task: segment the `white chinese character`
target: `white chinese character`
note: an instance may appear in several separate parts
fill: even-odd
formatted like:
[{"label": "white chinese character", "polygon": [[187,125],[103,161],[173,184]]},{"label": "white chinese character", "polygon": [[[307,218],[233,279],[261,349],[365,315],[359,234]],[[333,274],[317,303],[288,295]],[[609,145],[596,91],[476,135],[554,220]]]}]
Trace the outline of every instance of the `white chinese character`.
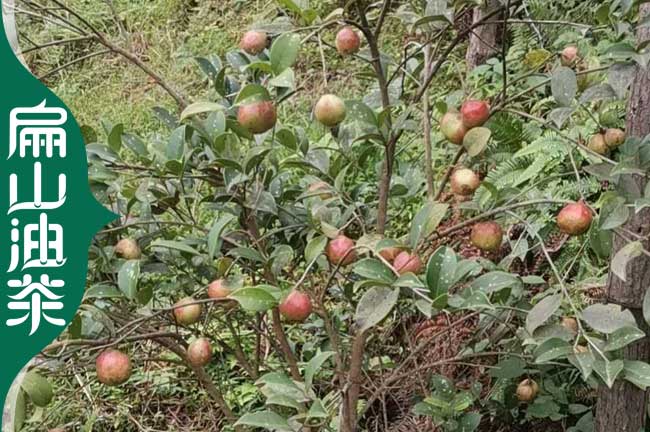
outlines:
[{"label": "white chinese character", "polygon": [[42,201],[42,170],[40,161],[34,164],[34,182],[33,201],[27,201],[19,202],[18,197],[18,176],[15,174],[11,174],[9,180],[10,185],[9,198],[10,207],[7,214],[20,210],[50,210],[58,208],[65,202],[66,196],[66,174],[59,174],[58,200],[54,201]]},{"label": "white chinese character", "polygon": [[[19,156],[22,158],[26,156],[27,147],[32,147],[32,155],[36,158],[40,156],[41,147],[44,147],[46,157],[51,158],[54,153],[54,147],[58,147],[60,157],[66,157],[66,131],[59,126],[65,123],[67,119],[67,113],[65,109],[58,107],[45,107],[46,100],[42,100],[41,104],[34,107],[24,107],[14,108],[10,114],[10,146],[9,157],[11,157],[19,147]],[[18,134],[18,128],[25,126]],[[19,134],[19,140],[16,139]]]},{"label": "white chinese character", "polygon": [[41,275],[40,282],[32,282],[32,275],[24,275],[22,280],[9,280],[7,285],[11,288],[24,288],[21,292],[13,296],[7,296],[14,301],[8,303],[8,310],[19,310],[28,312],[20,318],[10,319],[6,321],[7,326],[11,327],[19,325],[26,322],[31,313],[31,329],[30,336],[34,334],[39,327],[42,316],[46,321],[53,325],[60,326],[65,326],[65,320],[48,316],[44,311],[63,309],[63,302],[56,301],[64,297],[56,295],[48,288],[60,288],[64,286],[64,281],[60,280],[50,280],[48,275]]},{"label": "white chinese character", "polygon": [[[38,224],[28,224],[24,226],[22,270],[29,268],[61,267],[65,264],[66,260],[63,256],[63,230],[61,225],[57,224],[48,224],[46,213],[40,213]],[[15,271],[20,263],[20,232],[17,227],[19,223],[18,219],[14,218],[11,223],[14,227],[11,231],[11,256],[10,265],[7,273]],[[32,259],[32,252],[38,251],[38,257]],[[38,234],[37,239],[31,238],[34,231]],[[49,240],[50,233],[53,233],[53,240]],[[50,251],[53,251],[54,258],[50,258]]]}]

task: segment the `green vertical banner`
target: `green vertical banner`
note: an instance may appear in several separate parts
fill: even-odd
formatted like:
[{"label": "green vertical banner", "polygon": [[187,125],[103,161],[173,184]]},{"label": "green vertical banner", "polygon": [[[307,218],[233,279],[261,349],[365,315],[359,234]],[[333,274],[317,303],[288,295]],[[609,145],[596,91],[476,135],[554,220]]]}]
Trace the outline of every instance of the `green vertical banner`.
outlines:
[{"label": "green vertical banner", "polygon": [[[59,336],[71,322],[82,301],[85,288],[89,245],[96,231],[116,217],[95,200],[89,189],[86,154],[80,128],[64,103],[24,68],[10,47],[3,28],[0,44],[0,61],[3,66],[3,95],[0,102],[0,240],[0,346],[5,347],[5,354],[0,357],[0,400],[5,402],[10,387],[20,370],[46,346]],[[13,430],[9,416],[18,415],[25,396],[21,390],[13,400],[7,400],[3,415],[4,430]]]}]

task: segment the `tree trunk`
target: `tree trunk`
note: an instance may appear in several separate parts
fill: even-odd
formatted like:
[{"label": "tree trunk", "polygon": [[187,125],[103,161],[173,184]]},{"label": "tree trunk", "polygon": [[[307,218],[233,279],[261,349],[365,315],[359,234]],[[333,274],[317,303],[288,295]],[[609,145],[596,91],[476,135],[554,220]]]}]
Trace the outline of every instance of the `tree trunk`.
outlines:
[{"label": "tree trunk", "polygon": [[[617,380],[612,389],[603,386],[599,389],[595,423],[595,432],[641,432],[646,424],[648,401],[647,393],[626,381]],[[629,262],[627,269],[628,279],[625,283],[610,271],[606,288],[607,301],[632,309],[641,329],[649,334],[650,329],[644,322],[642,315],[643,300],[650,283],[650,258],[643,255]],[[650,71],[638,68],[632,87],[627,109],[626,132],[628,136],[643,137],[650,133]],[[645,237],[650,234],[650,208],[633,215],[622,228]],[[641,195],[645,186],[645,178],[633,175],[620,176],[619,192],[632,197]],[[624,348],[624,358],[630,360],[639,360],[648,361],[650,357],[650,338],[647,337]],[[644,26],[638,29],[637,40],[641,42],[650,39],[650,27]],[[617,234],[613,243],[612,256],[628,242]],[[640,5],[640,19],[650,14],[650,4]],[[644,241],[644,248],[650,249],[650,241]]]},{"label": "tree trunk", "polygon": [[[498,24],[490,24],[476,27],[470,34],[468,48],[466,54],[466,61],[469,72],[477,66],[482,64],[491,56],[497,53],[496,49],[498,28]],[[475,23],[481,20],[486,15],[498,8],[499,4],[497,0],[486,0],[483,6],[474,8],[472,22]]]}]

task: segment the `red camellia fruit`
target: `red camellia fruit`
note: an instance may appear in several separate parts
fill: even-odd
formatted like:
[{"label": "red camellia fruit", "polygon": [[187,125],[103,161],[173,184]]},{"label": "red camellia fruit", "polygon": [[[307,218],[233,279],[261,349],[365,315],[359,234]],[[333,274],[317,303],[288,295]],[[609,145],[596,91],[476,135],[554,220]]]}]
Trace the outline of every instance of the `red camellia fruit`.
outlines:
[{"label": "red camellia fruit", "polygon": [[187,349],[187,357],[191,365],[198,367],[202,367],[208,364],[212,357],[212,347],[209,340],[202,337],[197,339],[190,343]]},{"label": "red camellia fruit", "polygon": [[463,125],[468,129],[475,127],[482,126],[488,119],[490,115],[490,107],[486,101],[478,100],[468,100],[463,103],[460,111]]},{"label": "red camellia fruit", "polygon": [[267,47],[268,41],[267,35],[265,32],[252,30],[245,33],[241,39],[239,45],[240,49],[251,55],[256,55],[260,53]]},{"label": "red camellia fruit", "polygon": [[226,298],[233,291],[230,287],[229,288],[225,279],[216,279],[208,285],[207,293],[209,298],[215,299],[219,299]]},{"label": "red camellia fruit", "polygon": [[624,143],[626,138],[626,134],[623,130],[616,128],[610,128],[605,131],[604,138],[606,144],[609,149],[614,149],[618,147]]},{"label": "red camellia fruit", "polygon": [[173,314],[175,319],[178,324],[187,325],[193,324],[197,322],[200,318],[202,310],[201,304],[197,303],[195,299],[191,297],[187,297],[180,300],[174,305]]},{"label": "red camellia fruit", "polygon": [[285,319],[295,322],[304,322],[312,312],[312,306],[311,301],[308,295],[299,291],[294,290],[289,294],[279,306],[279,311]]},{"label": "red camellia fruit", "polygon": [[588,148],[597,153],[603,155],[605,154],[610,150],[606,143],[604,135],[600,133],[598,133],[591,136],[588,143]]},{"label": "red camellia fruit", "polygon": [[350,264],[356,260],[356,253],[354,249],[355,244],[354,241],[344,235],[338,235],[337,237],[329,242],[326,248],[326,255],[330,263],[334,265],[346,265]]},{"label": "red camellia fruit", "polygon": [[584,202],[569,203],[557,214],[557,227],[563,232],[570,235],[579,235],[585,233],[590,227],[592,220],[592,214],[590,210]]},{"label": "red camellia fruit", "polygon": [[482,222],[476,223],[473,227],[470,238],[473,245],[484,251],[495,251],[499,249],[501,245],[503,236],[502,228],[496,222],[490,221],[488,222]]},{"label": "red camellia fruit", "polygon": [[343,121],[346,116],[346,109],[344,101],[337,96],[331,94],[327,94],[320,97],[314,108],[314,116],[319,122],[328,127],[334,127]]},{"label": "red camellia fruit", "polygon": [[539,392],[539,386],[534,380],[530,379],[526,379],[520,382],[517,388],[516,393],[518,400],[522,402],[532,402],[536,397]]},{"label": "red camellia fruit", "polygon": [[466,168],[461,168],[454,171],[451,177],[450,182],[452,192],[457,195],[468,196],[472,194],[480,185],[480,180],[477,174],[471,170]]},{"label": "red camellia fruit", "polygon": [[355,30],[350,27],[344,27],[337,33],[336,38],[335,44],[338,52],[342,55],[349,55],[358,52],[360,45],[360,39],[359,35]]},{"label": "red camellia fruit", "polygon": [[402,251],[400,248],[396,247],[387,247],[380,250],[379,253],[380,256],[392,264],[395,259]]},{"label": "red camellia fruit", "polygon": [[443,135],[451,142],[458,145],[462,144],[465,135],[467,130],[462,121],[461,114],[456,112],[447,112],[442,118],[440,122],[440,129]]},{"label": "red camellia fruit", "polygon": [[127,381],[131,374],[131,364],[129,356],[115,349],[108,349],[100,354],[96,359],[96,371],[98,379],[101,383],[111,386],[119,385]]},{"label": "red camellia fruit", "polygon": [[416,274],[421,273],[423,266],[423,264],[419,256],[415,254],[411,254],[405,251],[401,251],[395,258],[393,262],[393,266],[397,272],[401,275],[410,272]]},{"label": "red camellia fruit", "polygon": [[562,50],[561,55],[561,64],[568,67],[573,65],[576,61],[578,53],[577,47],[573,45],[569,45]]},{"label": "red camellia fruit", "polygon": [[141,252],[140,248],[138,244],[134,239],[129,238],[126,238],[119,240],[115,247],[115,253],[120,254],[124,259],[130,260],[139,259],[141,256]]},{"label": "red camellia fruit", "polygon": [[242,126],[254,134],[260,134],[269,130],[275,126],[277,119],[277,115],[276,108],[272,101],[256,101],[240,106],[237,113],[237,120]]}]

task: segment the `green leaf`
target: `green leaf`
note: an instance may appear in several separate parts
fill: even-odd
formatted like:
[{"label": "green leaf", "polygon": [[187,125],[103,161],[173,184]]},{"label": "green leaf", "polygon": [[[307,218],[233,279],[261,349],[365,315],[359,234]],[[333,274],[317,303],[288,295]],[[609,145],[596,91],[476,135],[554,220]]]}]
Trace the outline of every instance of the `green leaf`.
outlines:
[{"label": "green leaf", "polygon": [[123,295],[116,287],[107,283],[99,283],[89,287],[84,294],[84,299],[103,298],[113,298],[122,297]]},{"label": "green leaf", "polygon": [[121,139],[123,144],[137,155],[140,156],[146,156],[148,153],[147,148],[144,142],[138,137],[134,135],[127,133],[123,133]]},{"label": "green leaf", "polygon": [[560,307],[562,300],[562,295],[559,294],[555,295],[547,296],[534,306],[528,313],[526,319],[526,329],[532,336],[536,329],[546,322]]},{"label": "green leaf", "polygon": [[616,253],[612,259],[611,264],[611,269],[614,274],[619,277],[622,281],[626,281],[627,266],[629,262],[643,254],[643,244],[639,241],[635,241],[627,244]]},{"label": "green leaf", "polygon": [[573,352],[572,346],[567,342],[558,338],[550,338],[537,347],[534,352],[535,360],[536,363],[544,363],[559,358],[564,357]]},{"label": "green leaf", "polygon": [[636,322],[632,313],[628,310],[623,310],[620,305],[612,304],[595,304],[586,308],[582,313],[582,318],[590,327],[599,332],[606,334],[610,334],[623,327],[629,326],[636,327]]},{"label": "green leaf", "polygon": [[641,389],[645,391],[650,385],[650,365],[644,362],[640,361],[634,361],[624,360],[624,378],[628,381],[632,383]]},{"label": "green leaf", "polygon": [[255,101],[270,100],[271,97],[267,89],[263,86],[259,84],[248,84],[240,90],[235,100],[235,104],[239,105]]},{"label": "green leaf", "polygon": [[552,95],[559,104],[563,106],[570,106],[577,93],[578,87],[575,72],[570,68],[562,66],[556,69],[551,76],[551,87]]},{"label": "green leaf", "polygon": [[254,312],[264,312],[278,305],[278,301],[275,296],[270,293],[278,288],[266,285],[259,285],[254,287],[246,287],[238,289],[229,295],[229,297],[235,300],[246,310]]},{"label": "green leaf", "polygon": [[273,411],[266,410],[264,411],[244,414],[235,424],[235,426],[248,426],[280,431],[292,431],[286,419]]},{"label": "green leaf", "polygon": [[490,294],[515,285],[522,284],[518,277],[510,273],[499,271],[493,271],[481,276],[472,282],[471,287],[474,289],[480,290],[487,294]]},{"label": "green leaf", "polygon": [[138,281],[140,274],[140,260],[129,260],[122,265],[118,273],[118,287],[127,298],[132,299],[136,298]]},{"label": "green leaf", "polygon": [[522,376],[525,372],[526,362],[520,358],[516,357],[513,357],[500,361],[494,368],[489,371],[489,375],[496,378],[509,379],[516,378]]},{"label": "green leaf", "polygon": [[218,103],[206,101],[202,101],[193,103],[188,106],[181,112],[180,117],[181,122],[185,120],[190,117],[200,114],[210,112],[221,111],[226,110],[224,106]]},{"label": "green leaf", "polygon": [[619,196],[614,193],[608,192],[603,195],[603,204],[600,212],[599,223],[601,229],[608,230],[615,228],[624,224],[627,220],[629,216],[629,210],[626,206],[626,201],[624,197]]},{"label": "green leaf", "polygon": [[[20,432],[22,429],[25,422],[26,414],[26,408],[25,393],[22,391],[18,391],[15,401],[13,416],[13,420],[14,432]],[[10,430],[9,427],[5,429]]]},{"label": "green leaf", "polygon": [[415,249],[419,242],[424,238],[431,234],[437,227],[445,216],[449,205],[444,203],[439,203],[427,203],[421,208],[413,219],[410,232],[409,239],[411,247]]},{"label": "green leaf", "polygon": [[462,145],[466,149],[467,153],[470,157],[475,157],[481,154],[486,148],[491,135],[490,129],[483,127],[476,127],[469,130],[464,136]]},{"label": "green leaf", "polygon": [[614,351],[622,348],[632,343],[645,337],[645,333],[636,327],[621,327],[608,336],[607,342],[604,348],[604,351]]},{"label": "green leaf", "polygon": [[181,252],[184,252],[196,255],[200,255],[200,253],[196,250],[190,246],[184,243],[177,241],[173,241],[158,239],[150,244],[150,247],[164,248],[177,250]]},{"label": "green leaf", "polygon": [[611,388],[619,374],[623,371],[624,367],[624,360],[613,360],[615,361],[601,360],[599,359],[594,362],[593,367],[594,371],[600,376],[608,387]]},{"label": "green leaf", "polygon": [[329,414],[326,409],[323,403],[320,399],[316,399],[311,405],[307,414],[307,418],[312,419],[325,419],[329,417]]},{"label": "green leaf", "polygon": [[117,123],[119,124],[114,125],[109,134],[107,139],[109,147],[114,151],[117,152],[120,150],[122,143],[122,135],[124,131],[124,125],[121,123]]},{"label": "green leaf", "polygon": [[180,126],[172,132],[166,150],[166,157],[171,160],[182,160],[184,153],[186,130],[186,126]]},{"label": "green leaf", "polygon": [[480,424],[481,419],[482,415],[476,412],[470,412],[464,414],[460,419],[458,425],[459,427],[458,432],[472,432],[476,430]]},{"label": "green leaf", "polygon": [[239,258],[243,258],[255,262],[264,263],[265,261],[264,257],[256,250],[248,247],[237,247],[230,249],[227,253],[228,255],[233,256]]},{"label": "green leaf", "polygon": [[455,252],[450,247],[442,246],[435,251],[431,256],[427,264],[426,275],[427,286],[432,297],[435,298],[442,294],[447,293],[449,289],[456,281],[457,258]]},{"label": "green leaf", "polygon": [[328,238],[324,236],[318,236],[311,239],[307,245],[305,249],[305,262],[310,263],[323,253],[328,242]]},{"label": "green leaf", "polygon": [[229,223],[236,219],[234,215],[230,214],[225,214],[217,219],[216,219],[211,228],[208,235],[208,253],[211,259],[212,258],[216,257],[217,252],[221,250],[221,236],[224,230]]},{"label": "green leaf", "polygon": [[643,316],[645,321],[650,325],[650,287],[648,287],[644,296],[643,307]]},{"label": "green leaf", "polygon": [[592,86],[585,90],[581,96],[580,95],[579,101],[582,105],[590,102],[601,100],[612,99],[616,98],[616,94],[613,88],[608,84],[597,84]]},{"label": "green leaf", "polygon": [[53,389],[51,384],[47,379],[33,370],[26,373],[22,382],[21,387],[35,405],[39,407],[45,407],[50,403],[53,397]]},{"label": "green leaf", "polygon": [[307,388],[310,388],[312,384],[314,376],[318,373],[324,363],[336,353],[328,350],[327,352],[323,352],[316,355],[309,361],[305,367],[305,384]]},{"label": "green leaf", "polygon": [[565,107],[559,107],[552,110],[548,115],[548,119],[552,121],[557,128],[562,128],[564,124],[570,117],[573,114],[574,110],[573,108]]},{"label": "green leaf", "polygon": [[595,358],[592,352],[588,351],[586,352],[575,352],[567,356],[567,358],[571,364],[573,364],[581,373],[584,380],[587,380],[591,375],[593,371],[593,367],[595,360]]},{"label": "green leaf", "polygon": [[389,314],[397,302],[400,292],[399,288],[393,289],[386,287],[372,287],[364,293],[357,306],[354,319],[360,333],[365,331],[381,322]]},{"label": "green leaf", "polygon": [[295,84],[295,78],[293,69],[288,68],[275,77],[269,80],[269,85],[274,87],[285,88],[294,88]]},{"label": "green leaf", "polygon": [[380,261],[372,258],[366,258],[355,263],[353,270],[356,274],[364,278],[384,282],[388,284],[392,283],[396,278],[393,272]]},{"label": "green leaf", "polygon": [[295,33],[285,33],[276,39],[272,45],[270,52],[270,57],[272,68],[276,76],[283,72],[287,68],[291,67],[297,58],[300,47],[300,36]]}]

